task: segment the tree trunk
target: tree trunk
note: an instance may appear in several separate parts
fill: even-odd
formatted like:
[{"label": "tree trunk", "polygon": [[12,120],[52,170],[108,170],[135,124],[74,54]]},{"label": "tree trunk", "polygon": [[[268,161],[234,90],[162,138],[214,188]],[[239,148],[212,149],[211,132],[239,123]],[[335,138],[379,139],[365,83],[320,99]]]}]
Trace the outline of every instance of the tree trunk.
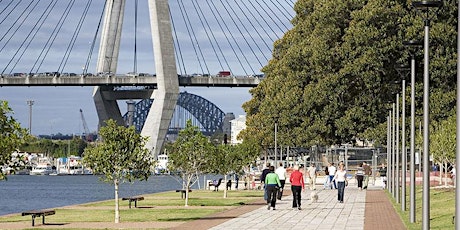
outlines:
[{"label": "tree trunk", "polygon": [[442,176],[443,164],[441,161],[439,164],[439,185],[442,185]]},{"label": "tree trunk", "polygon": [[120,222],[119,207],[119,195],[118,191],[119,187],[119,183],[118,179],[114,179],[115,195],[115,223],[119,223]]},{"label": "tree trunk", "polygon": [[445,170],[445,175],[444,173],[445,181],[445,185],[447,188],[448,182],[448,173],[447,169],[448,171],[447,161],[445,161],[445,168],[444,166]]},{"label": "tree trunk", "polygon": [[184,186],[183,185],[183,189],[185,189],[185,207],[188,207],[188,202],[189,192],[188,192],[192,178],[190,175],[186,177],[186,182]]},{"label": "tree trunk", "polygon": [[225,187],[224,194],[223,198],[227,198],[227,175],[224,176],[225,180],[224,178]]}]

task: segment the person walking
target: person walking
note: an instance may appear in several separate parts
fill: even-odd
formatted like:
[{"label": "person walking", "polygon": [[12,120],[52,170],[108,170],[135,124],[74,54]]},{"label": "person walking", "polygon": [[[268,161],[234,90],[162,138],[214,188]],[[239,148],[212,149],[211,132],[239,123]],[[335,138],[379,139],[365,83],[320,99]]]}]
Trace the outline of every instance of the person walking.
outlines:
[{"label": "person walking", "polygon": [[364,180],[363,189],[367,189],[369,181],[369,178],[372,173],[371,167],[365,162],[363,162],[364,174]]},{"label": "person walking", "polygon": [[328,166],[325,166],[324,168],[325,176],[324,189],[328,188],[329,186],[330,188],[330,180],[329,175]]},{"label": "person walking", "polygon": [[[264,196],[264,200],[267,200],[268,199],[267,194],[265,180],[266,175],[271,171],[269,171],[270,165],[270,163],[266,163],[266,166],[265,170],[264,168],[260,177],[260,182],[263,183]],[[262,184],[261,185],[262,187]]]},{"label": "person walking", "polygon": [[356,178],[359,190],[362,190],[363,187],[364,173],[363,163],[359,163],[355,176]]},{"label": "person walking", "polygon": [[330,186],[332,190],[332,185],[334,189],[337,189],[336,181],[334,180],[333,179],[335,175],[336,171],[336,166],[335,168],[334,163],[329,163],[328,172],[329,172],[329,176]]},{"label": "person walking", "polygon": [[387,169],[384,163],[382,163],[382,165],[380,169],[379,168],[379,172],[382,184],[382,188],[384,189],[386,188],[387,176],[386,177],[387,173]]},{"label": "person walking", "polygon": [[344,199],[344,192],[345,188],[348,184],[348,182],[346,176],[346,170],[345,170],[343,165],[340,165],[333,178],[333,181],[337,181],[338,199],[339,203],[343,203]]},{"label": "person walking", "polygon": [[275,171],[276,174],[278,175],[281,185],[278,191],[277,198],[279,200],[281,200],[284,189],[286,177],[286,170],[283,166],[283,163],[281,162],[280,161],[279,166]]},{"label": "person walking", "polygon": [[292,207],[301,210],[301,192],[305,190],[303,175],[299,170],[299,166],[295,165],[293,169],[294,169],[290,176],[291,189],[293,197],[293,202]]},{"label": "person walking", "polygon": [[310,190],[316,190],[316,183],[317,175],[317,171],[316,167],[314,163],[311,163],[310,167],[308,169],[308,174],[310,181],[310,185],[309,183]]},{"label": "person walking", "polygon": [[275,207],[277,198],[277,192],[281,185],[278,175],[274,172],[275,170],[274,166],[270,166],[269,169],[269,173],[266,175],[265,180],[266,189],[267,197],[267,208],[269,211],[271,206],[275,211]]}]

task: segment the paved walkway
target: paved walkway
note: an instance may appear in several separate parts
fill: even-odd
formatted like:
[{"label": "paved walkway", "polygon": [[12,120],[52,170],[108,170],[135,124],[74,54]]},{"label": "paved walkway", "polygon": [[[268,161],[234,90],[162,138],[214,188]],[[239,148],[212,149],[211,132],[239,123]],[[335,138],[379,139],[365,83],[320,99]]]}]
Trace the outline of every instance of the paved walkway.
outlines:
[{"label": "paved walkway", "polygon": [[393,230],[405,229],[403,223],[393,207],[384,190],[378,185],[374,186],[370,186],[368,190],[359,190],[353,182],[346,188],[344,203],[337,202],[337,190],[325,189],[321,186],[317,186],[318,202],[311,202],[310,196],[311,190],[302,193],[302,210],[292,209],[292,197],[290,194],[283,197],[282,201],[277,201],[276,210],[267,210],[267,206],[263,200],[253,205],[248,205],[199,220],[193,221],[173,229],[186,229],[193,230],[200,229],[225,230],[229,229],[246,230],[271,229],[310,229],[327,230],[331,229],[370,230],[390,229]]}]

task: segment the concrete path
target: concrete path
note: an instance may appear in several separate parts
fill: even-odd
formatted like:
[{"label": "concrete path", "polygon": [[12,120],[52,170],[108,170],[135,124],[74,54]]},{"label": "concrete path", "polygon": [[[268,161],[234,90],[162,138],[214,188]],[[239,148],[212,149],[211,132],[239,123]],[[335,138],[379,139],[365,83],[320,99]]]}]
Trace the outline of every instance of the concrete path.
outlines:
[{"label": "concrete path", "polygon": [[314,229],[322,230],[329,229],[339,229],[360,230],[364,229],[364,225],[366,201],[366,190],[361,191],[351,184],[345,191],[344,203],[339,203],[337,199],[337,190],[333,189],[324,189],[319,185],[317,189],[318,198],[318,202],[311,202],[310,195],[311,191],[302,192],[302,210],[292,209],[292,196],[284,196],[282,200],[276,202],[276,210],[268,210],[266,205],[225,222],[209,229],[217,230],[232,229],[291,229],[295,230]]}]

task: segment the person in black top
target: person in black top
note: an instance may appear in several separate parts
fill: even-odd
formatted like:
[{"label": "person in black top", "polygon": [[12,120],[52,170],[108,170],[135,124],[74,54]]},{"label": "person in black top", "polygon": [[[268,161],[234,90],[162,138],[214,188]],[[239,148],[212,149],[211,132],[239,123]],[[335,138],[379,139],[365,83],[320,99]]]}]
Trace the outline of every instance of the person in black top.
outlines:
[{"label": "person in black top", "polygon": [[267,174],[270,173],[270,163],[266,163],[266,167],[262,172],[261,176],[260,177],[260,182],[265,184],[263,186],[264,192],[264,200],[267,200],[268,198],[267,192],[266,190],[265,179]]}]

